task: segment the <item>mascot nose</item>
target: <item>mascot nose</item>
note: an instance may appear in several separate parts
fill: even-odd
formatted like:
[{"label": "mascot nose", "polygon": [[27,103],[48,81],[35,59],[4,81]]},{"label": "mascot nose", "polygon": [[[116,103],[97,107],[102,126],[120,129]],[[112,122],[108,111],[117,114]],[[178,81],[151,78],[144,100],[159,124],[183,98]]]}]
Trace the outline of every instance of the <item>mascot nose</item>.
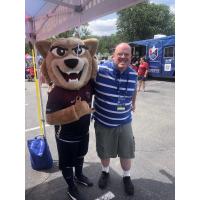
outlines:
[{"label": "mascot nose", "polygon": [[75,68],[78,63],[78,59],[67,59],[65,60],[64,61],[65,65],[68,67],[73,69],[74,68]]}]

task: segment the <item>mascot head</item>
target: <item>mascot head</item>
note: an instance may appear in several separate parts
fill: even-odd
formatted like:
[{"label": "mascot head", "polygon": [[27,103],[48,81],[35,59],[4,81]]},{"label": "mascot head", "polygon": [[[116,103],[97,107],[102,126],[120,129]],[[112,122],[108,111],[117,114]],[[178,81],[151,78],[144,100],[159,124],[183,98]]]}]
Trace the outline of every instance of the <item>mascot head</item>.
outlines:
[{"label": "mascot head", "polygon": [[97,48],[99,42],[95,39],[91,39],[83,40],[76,38],[71,37],[69,38],[61,38],[57,39],[52,42],[45,40],[36,42],[36,47],[40,53],[44,58],[41,68],[41,70],[46,80],[49,85],[52,81],[56,85],[63,88],[71,90],[77,90],[87,84],[90,79],[95,78],[97,70],[97,63],[95,55]]}]

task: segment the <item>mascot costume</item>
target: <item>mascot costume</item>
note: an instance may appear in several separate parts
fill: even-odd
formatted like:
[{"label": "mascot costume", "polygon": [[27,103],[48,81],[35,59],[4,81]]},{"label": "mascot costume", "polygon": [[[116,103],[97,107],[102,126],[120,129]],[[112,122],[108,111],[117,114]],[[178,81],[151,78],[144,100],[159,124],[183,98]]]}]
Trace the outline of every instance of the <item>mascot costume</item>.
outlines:
[{"label": "mascot costume", "polygon": [[[76,185],[75,182],[88,186],[93,186],[92,182],[82,173],[84,158],[88,150],[89,135],[90,115],[93,111],[91,108],[91,103],[93,91],[92,90],[93,79],[95,78],[97,70],[97,64],[95,56],[98,44],[97,39],[92,39],[82,40],[78,38],[69,37],[71,38],[61,38],[51,42],[47,40],[36,42],[36,47],[44,59],[41,70],[47,82],[52,88],[48,94],[48,98],[46,108],[46,117],[47,123],[55,126],[55,136],[57,145],[59,161],[59,168],[62,172],[64,178],[68,185],[68,195],[73,199],[82,200],[83,198],[80,194]],[[73,166],[75,169],[75,175],[73,172]]]}]

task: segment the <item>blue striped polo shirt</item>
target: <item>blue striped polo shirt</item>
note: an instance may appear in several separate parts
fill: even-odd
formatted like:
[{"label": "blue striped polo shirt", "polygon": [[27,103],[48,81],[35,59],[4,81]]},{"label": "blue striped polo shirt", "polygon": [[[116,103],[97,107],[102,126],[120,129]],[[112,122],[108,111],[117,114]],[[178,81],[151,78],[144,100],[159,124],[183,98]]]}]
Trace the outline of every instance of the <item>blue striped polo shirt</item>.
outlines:
[{"label": "blue striped polo shirt", "polygon": [[[97,76],[95,82],[95,91],[94,106],[95,110],[94,115],[94,119],[103,125],[109,127],[116,127],[122,124],[130,123],[132,119],[131,113],[132,103],[132,98],[136,91],[137,87],[137,75],[135,71],[130,67],[129,67],[122,73],[118,70],[113,62],[106,62],[99,66]],[[119,109],[119,107],[123,107],[123,109]]]}]

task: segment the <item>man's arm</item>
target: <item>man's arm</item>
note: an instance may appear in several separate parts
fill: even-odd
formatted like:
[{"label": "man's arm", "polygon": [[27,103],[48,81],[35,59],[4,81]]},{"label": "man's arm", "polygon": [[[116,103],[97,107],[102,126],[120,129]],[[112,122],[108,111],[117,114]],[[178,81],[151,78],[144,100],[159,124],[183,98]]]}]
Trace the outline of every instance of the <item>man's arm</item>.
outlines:
[{"label": "man's arm", "polygon": [[147,62],[146,64],[146,70],[144,76],[146,78],[148,74],[148,70],[149,66]]},{"label": "man's arm", "polygon": [[147,69],[144,75],[145,79],[146,78],[148,74],[148,70]]},{"label": "man's arm", "polygon": [[137,85],[136,87],[135,94],[133,95],[132,100],[132,110],[134,113],[136,106],[135,105],[137,92]]}]

